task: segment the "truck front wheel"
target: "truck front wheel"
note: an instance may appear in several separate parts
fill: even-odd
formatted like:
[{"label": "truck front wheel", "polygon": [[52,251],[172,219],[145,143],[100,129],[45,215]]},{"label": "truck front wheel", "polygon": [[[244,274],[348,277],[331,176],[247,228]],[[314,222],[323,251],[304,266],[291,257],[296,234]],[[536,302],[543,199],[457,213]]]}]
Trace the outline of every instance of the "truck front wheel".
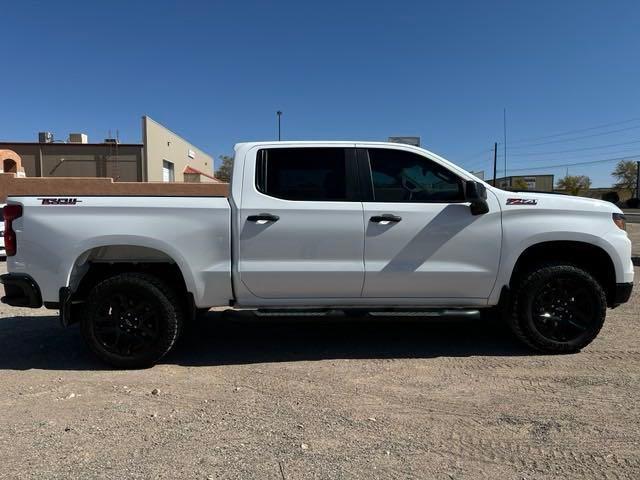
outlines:
[{"label": "truck front wheel", "polygon": [[82,310],[81,329],[83,337],[93,352],[104,361],[119,368],[143,368],[153,365],[172,348],[178,336],[183,319],[183,313],[180,307],[181,303],[170,288],[155,276],[139,273],[124,273],[107,278],[93,287]]},{"label": "truck front wheel", "polygon": [[605,320],[607,303],[605,293],[601,285],[587,272],[573,265],[559,264],[547,264],[533,269],[518,282],[513,295],[508,317],[512,329],[518,338],[534,349],[549,353],[568,353],[578,351],[589,344],[598,334]]}]

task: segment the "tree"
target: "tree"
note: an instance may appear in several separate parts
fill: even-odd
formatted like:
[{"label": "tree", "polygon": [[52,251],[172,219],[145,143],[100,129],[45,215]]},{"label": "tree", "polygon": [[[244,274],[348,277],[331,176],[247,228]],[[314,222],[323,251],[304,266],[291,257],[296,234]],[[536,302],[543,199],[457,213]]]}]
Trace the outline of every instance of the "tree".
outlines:
[{"label": "tree", "polygon": [[611,175],[617,179],[614,187],[629,191],[633,194],[636,188],[637,170],[637,163],[633,160],[620,160]]},{"label": "tree", "polygon": [[608,191],[603,194],[601,198],[602,198],[602,200],[610,202],[616,204],[621,201],[618,192],[614,191]]},{"label": "tree", "polygon": [[512,189],[515,190],[526,190],[528,189],[528,185],[526,181],[525,180],[521,178],[517,178],[512,184]]},{"label": "tree", "polygon": [[562,190],[564,190],[572,195],[577,196],[583,191],[585,191],[589,189],[591,185],[591,181],[588,176],[580,175],[576,176],[566,175],[565,177],[558,180],[557,187]]},{"label": "tree", "polygon": [[229,183],[231,179],[231,177],[233,166],[233,157],[226,155],[220,155],[219,157],[222,162],[219,168],[215,171],[215,176],[218,180]]}]

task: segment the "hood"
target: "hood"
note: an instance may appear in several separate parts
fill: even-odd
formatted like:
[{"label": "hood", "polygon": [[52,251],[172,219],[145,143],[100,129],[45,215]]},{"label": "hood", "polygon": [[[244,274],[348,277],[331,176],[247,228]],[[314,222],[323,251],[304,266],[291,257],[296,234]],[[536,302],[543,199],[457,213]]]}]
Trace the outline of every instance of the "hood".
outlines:
[{"label": "hood", "polygon": [[601,200],[561,194],[520,191],[518,192],[506,191],[491,187],[491,191],[497,196],[503,208],[515,207],[544,208],[576,210],[600,212],[621,213],[623,212],[613,203]]}]

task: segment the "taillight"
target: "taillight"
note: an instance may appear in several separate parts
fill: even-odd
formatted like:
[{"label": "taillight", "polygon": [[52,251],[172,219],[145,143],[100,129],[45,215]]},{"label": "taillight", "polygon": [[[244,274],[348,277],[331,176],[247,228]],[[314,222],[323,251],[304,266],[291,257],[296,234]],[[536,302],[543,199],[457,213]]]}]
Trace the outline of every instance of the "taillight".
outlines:
[{"label": "taillight", "polygon": [[11,204],[4,206],[3,211],[4,221],[5,225],[4,234],[5,248],[6,256],[12,256],[16,254],[17,248],[17,243],[15,231],[13,230],[12,221],[22,216],[23,210],[22,205]]},{"label": "taillight", "polygon": [[617,213],[613,213],[612,216],[613,221],[619,229],[626,230],[626,218],[624,214]]}]

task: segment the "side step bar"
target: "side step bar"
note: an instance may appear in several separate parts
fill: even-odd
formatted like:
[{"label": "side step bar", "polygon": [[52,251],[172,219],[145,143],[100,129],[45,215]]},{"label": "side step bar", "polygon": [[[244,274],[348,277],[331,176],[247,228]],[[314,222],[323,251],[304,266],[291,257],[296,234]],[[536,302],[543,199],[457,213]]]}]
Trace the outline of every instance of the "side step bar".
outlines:
[{"label": "side step bar", "polygon": [[349,315],[352,313],[382,317],[437,317],[441,318],[446,317],[474,317],[479,315],[480,311],[477,309],[438,309],[431,308],[427,309],[404,309],[400,308],[386,309],[364,309],[360,308],[344,309],[297,309],[288,308],[284,309],[259,309],[254,311],[257,316],[264,317],[281,317],[288,316],[292,317],[299,316],[311,317],[334,316],[342,314]]}]

